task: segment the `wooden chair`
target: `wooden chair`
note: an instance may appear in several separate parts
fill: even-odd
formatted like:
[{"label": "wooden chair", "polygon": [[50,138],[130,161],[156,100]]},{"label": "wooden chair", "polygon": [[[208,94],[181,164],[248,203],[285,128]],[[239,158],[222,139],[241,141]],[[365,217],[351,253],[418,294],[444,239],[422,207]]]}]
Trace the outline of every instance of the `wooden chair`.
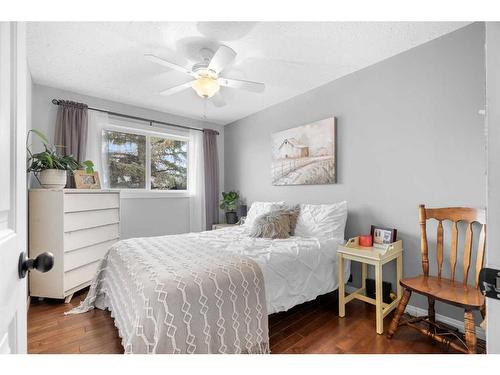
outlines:
[{"label": "wooden chair", "polygon": [[[404,290],[403,295],[396,310],[388,332],[388,338],[392,337],[399,326],[406,325],[416,329],[424,335],[464,353],[476,353],[477,347],[473,310],[479,310],[484,318],[484,298],[478,287],[479,272],[483,265],[486,231],[486,214],[484,209],[478,209],[457,207],[449,208],[425,208],[425,205],[419,205],[419,218],[421,233],[421,250],[423,275],[417,277],[401,279],[400,283]],[[434,306],[436,300],[464,308],[465,344],[457,331],[452,331],[442,323],[436,322]],[[413,292],[427,296],[428,300],[428,316],[415,318],[399,323]],[[429,265],[426,220],[434,219],[438,221],[437,232],[437,276],[429,276]],[[451,233],[450,270],[450,279],[442,277],[443,253],[443,223],[446,219],[452,222]],[[455,280],[455,271],[457,260],[458,228],[457,224],[462,221],[467,223],[463,261],[463,278],[461,282]],[[475,282],[474,286],[468,284],[467,282],[471,260],[473,237],[473,222],[478,222],[481,226],[475,270]],[[421,324],[416,324],[423,321],[427,323],[428,328],[423,328]]]}]

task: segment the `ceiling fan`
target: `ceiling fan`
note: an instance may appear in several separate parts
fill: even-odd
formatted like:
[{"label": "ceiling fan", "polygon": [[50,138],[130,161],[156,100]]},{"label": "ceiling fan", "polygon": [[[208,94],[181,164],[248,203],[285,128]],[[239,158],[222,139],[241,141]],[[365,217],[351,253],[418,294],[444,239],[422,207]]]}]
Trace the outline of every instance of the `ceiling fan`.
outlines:
[{"label": "ceiling fan", "polygon": [[195,64],[190,68],[186,68],[149,53],[144,55],[147,60],[189,75],[195,79],[180,85],[174,86],[159,93],[162,95],[171,95],[191,87],[200,97],[207,98],[212,98],[213,104],[219,107],[226,105],[225,101],[220,92],[220,87],[223,86],[231,88],[242,89],[253,92],[263,92],[265,88],[264,83],[243,80],[224,78],[220,76],[221,72],[235,60],[236,52],[227,46],[221,45],[214,54],[211,49],[203,48],[200,50],[201,62]]}]

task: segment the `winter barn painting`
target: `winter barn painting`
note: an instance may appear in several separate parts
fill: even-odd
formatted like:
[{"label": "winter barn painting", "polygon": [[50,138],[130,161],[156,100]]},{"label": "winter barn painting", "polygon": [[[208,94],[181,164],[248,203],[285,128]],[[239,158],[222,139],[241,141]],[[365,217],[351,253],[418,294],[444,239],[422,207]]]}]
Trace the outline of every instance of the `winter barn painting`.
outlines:
[{"label": "winter barn painting", "polygon": [[272,134],[272,177],[273,185],[287,185],[332,184],[336,183],[335,136],[336,138],[335,119],[336,118],[332,117],[315,122]]}]

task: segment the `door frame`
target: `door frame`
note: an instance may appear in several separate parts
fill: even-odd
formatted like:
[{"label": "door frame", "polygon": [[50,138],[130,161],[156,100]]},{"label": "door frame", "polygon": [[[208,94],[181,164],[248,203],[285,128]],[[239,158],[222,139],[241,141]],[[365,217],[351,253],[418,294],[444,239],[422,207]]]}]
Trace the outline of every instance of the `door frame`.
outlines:
[{"label": "door frame", "polygon": [[[487,238],[486,267],[500,269],[500,233],[498,229],[500,222],[500,107],[500,22],[486,22],[485,31],[486,88],[486,122],[488,171],[487,172],[487,221],[488,225]],[[492,354],[500,354],[500,301],[490,298],[486,298],[487,340],[487,353]]]},{"label": "door frame", "polygon": [[[19,239],[20,252],[24,252],[28,255],[28,212],[27,203],[28,195],[27,191],[28,183],[28,175],[26,171],[26,159],[27,155],[26,146],[26,141],[28,126],[28,111],[32,111],[28,104],[28,84],[31,85],[31,79],[28,80],[29,70],[28,72],[26,41],[26,22],[14,22],[13,29],[15,29],[16,59],[15,63],[16,75],[16,114],[15,137],[16,157],[15,176],[16,180],[15,185],[16,229]],[[17,353],[27,353],[27,312],[29,305],[28,277],[24,278],[22,297],[25,305],[24,314],[25,315],[18,325],[17,340],[18,344]]]}]

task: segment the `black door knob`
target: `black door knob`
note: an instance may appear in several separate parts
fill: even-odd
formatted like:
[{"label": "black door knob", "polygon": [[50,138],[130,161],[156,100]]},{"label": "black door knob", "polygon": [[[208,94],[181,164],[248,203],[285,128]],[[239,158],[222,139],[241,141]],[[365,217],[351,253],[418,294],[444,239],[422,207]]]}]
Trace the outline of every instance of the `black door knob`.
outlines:
[{"label": "black door knob", "polygon": [[25,274],[32,269],[36,269],[38,271],[43,273],[47,272],[51,270],[54,264],[54,258],[53,254],[49,252],[45,252],[38,255],[35,259],[27,258],[26,252],[22,252],[19,257],[18,270],[19,278],[23,278],[27,275]]}]

